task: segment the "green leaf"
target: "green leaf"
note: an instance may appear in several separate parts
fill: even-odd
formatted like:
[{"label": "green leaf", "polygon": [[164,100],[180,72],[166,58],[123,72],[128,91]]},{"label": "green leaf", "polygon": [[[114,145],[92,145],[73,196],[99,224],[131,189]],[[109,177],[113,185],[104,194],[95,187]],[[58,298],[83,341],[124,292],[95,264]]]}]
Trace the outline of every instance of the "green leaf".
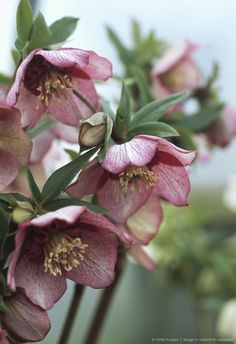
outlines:
[{"label": "green leaf", "polygon": [[140,93],[141,99],[143,104],[147,104],[149,102],[153,100],[153,98],[150,92],[150,89],[149,82],[146,75],[142,69],[140,67],[136,66],[131,66],[129,67],[136,82]]},{"label": "green leaf", "polygon": [[21,58],[20,53],[17,49],[12,49],[11,53],[15,66],[18,66],[19,63]]},{"label": "green leaf", "polygon": [[122,89],[120,101],[116,114],[116,119],[114,125],[114,132],[116,137],[125,139],[128,131],[130,120],[131,111],[130,106],[130,96],[127,88],[123,81],[122,88]]},{"label": "green leaf", "polygon": [[223,104],[217,104],[217,105],[207,108],[204,109],[195,115],[187,116],[178,120],[173,119],[168,122],[172,125],[174,125],[178,128],[186,128],[194,132],[198,132],[203,130],[207,128],[211,123],[219,117],[221,113],[224,106]]},{"label": "green leaf", "polygon": [[41,193],[39,188],[32,174],[31,170],[27,167],[26,166],[26,171],[29,187],[33,197],[36,203],[40,203],[42,199],[41,197]]},{"label": "green leaf", "polygon": [[136,113],[133,118],[131,128],[133,128],[137,123],[157,120],[163,116],[169,107],[179,102],[185,100],[188,94],[187,92],[179,92],[160,100],[157,100],[146,105],[137,112]]},{"label": "green leaf", "polygon": [[115,115],[116,116],[114,112],[113,111],[110,106],[110,102],[107,100],[103,100],[105,99],[101,100],[102,110],[103,108],[104,113],[106,113],[113,119],[115,119]]},{"label": "green leaf", "polygon": [[138,22],[136,20],[132,20],[132,37],[135,44],[135,45],[139,46],[139,43],[140,45],[142,39],[141,34],[140,26]]},{"label": "green leaf", "polygon": [[132,60],[131,52],[125,47],[121,41],[116,33],[109,27],[106,28],[110,41],[112,42],[112,43],[116,48],[118,53],[121,60],[124,64],[129,64]]},{"label": "green leaf", "polygon": [[72,160],[73,160],[79,157],[80,153],[78,153],[78,152],[71,149],[69,149],[65,148],[64,151],[68,154],[71,159]]},{"label": "green leaf", "polygon": [[17,32],[19,41],[23,42],[23,47],[25,44],[25,42],[29,40],[29,38],[33,22],[33,20],[32,9],[28,0],[20,0],[17,10],[16,23]]},{"label": "green leaf", "polygon": [[99,152],[98,155],[99,162],[102,162],[105,158],[108,146],[108,143],[110,139],[112,132],[113,126],[113,122],[110,116],[106,114],[105,113],[106,123],[106,130],[105,134],[104,145]]},{"label": "green leaf", "polygon": [[44,204],[45,204],[55,199],[60,193],[62,191],[66,188],[80,170],[87,164],[89,160],[96,152],[99,149],[96,147],[75,159],[64,166],[55,171],[49,178],[46,182],[44,186],[41,194]]},{"label": "green leaf", "polygon": [[141,134],[151,135],[159,137],[170,137],[179,136],[178,132],[172,127],[162,122],[146,122],[138,125],[136,127],[129,131],[128,138],[131,139],[137,135],[143,135]]},{"label": "green leaf", "polygon": [[40,11],[35,19],[33,24],[31,37],[29,43],[27,47],[27,53],[29,53],[33,50],[37,48],[42,48],[46,46],[51,37],[51,33],[47,25],[43,15]]},{"label": "green leaf", "polygon": [[52,35],[50,39],[47,43],[47,45],[51,45],[64,42],[74,31],[76,28],[79,19],[74,17],[64,17],[60,19],[51,24],[49,28],[51,32]]},{"label": "green leaf", "polygon": [[54,127],[57,122],[57,120],[52,118],[42,118],[42,119],[37,126],[33,128],[28,131],[28,134],[31,139],[35,138],[35,137],[53,127]]},{"label": "green leaf", "polygon": [[95,212],[102,213],[106,213],[107,211],[107,209],[101,207],[86,201],[73,199],[67,198],[63,198],[65,199],[57,199],[52,202],[45,204],[44,208],[45,210],[54,211],[61,208],[69,206],[77,205],[78,206],[85,206],[89,208],[91,210]]},{"label": "green leaf", "polygon": [[5,212],[1,207],[0,209],[0,256],[2,256],[4,246],[6,239],[6,237],[9,231],[9,222]]}]

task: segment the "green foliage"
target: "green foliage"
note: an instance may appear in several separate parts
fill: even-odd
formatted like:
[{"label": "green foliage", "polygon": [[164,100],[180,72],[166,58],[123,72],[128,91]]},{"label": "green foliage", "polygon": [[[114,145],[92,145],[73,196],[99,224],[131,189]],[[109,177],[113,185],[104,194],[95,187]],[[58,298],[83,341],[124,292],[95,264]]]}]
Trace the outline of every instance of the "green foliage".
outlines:
[{"label": "green foliage", "polygon": [[54,211],[61,208],[69,206],[85,206],[91,210],[100,213],[106,213],[107,210],[105,208],[99,207],[99,206],[86,201],[73,199],[67,198],[59,198],[61,199],[57,199],[51,202],[46,204],[44,207],[45,210]]},{"label": "green foliage", "polygon": [[60,19],[51,24],[49,28],[51,32],[51,37],[49,41],[48,40],[47,45],[51,45],[60,43],[64,42],[67,38],[71,36],[71,34],[75,31],[79,18],[71,17],[64,17]]},{"label": "green foliage", "polygon": [[149,102],[153,100],[153,98],[150,92],[149,79],[148,81],[147,77],[145,73],[140,67],[136,66],[131,66],[129,67],[135,81],[139,90],[141,99],[143,104],[147,104]]},{"label": "green foliage", "polygon": [[36,204],[41,202],[42,199],[40,190],[34,178],[30,169],[31,168],[26,167],[26,172],[28,180],[29,187],[32,194],[33,198],[36,203]]},{"label": "green foliage", "polygon": [[127,135],[129,126],[131,113],[130,104],[130,96],[127,88],[123,82],[121,96],[119,105],[117,109],[115,122],[114,125],[114,133],[115,137],[125,139]]},{"label": "green foliage", "polygon": [[2,257],[4,245],[6,240],[7,235],[9,231],[9,223],[8,218],[4,210],[0,207],[0,257]]},{"label": "green foliage", "polygon": [[28,0],[20,0],[17,10],[16,23],[17,32],[18,36],[18,44],[21,44],[22,49],[23,48],[29,39],[33,23],[33,18],[32,9]]},{"label": "green foliage", "polygon": [[172,127],[162,122],[144,122],[134,127],[130,130],[128,134],[128,138],[131,139],[137,135],[151,135],[159,137],[170,137],[179,136],[179,133]]},{"label": "green foliage", "polygon": [[41,194],[43,201],[44,205],[52,201],[66,188],[76,175],[78,173],[85,167],[91,157],[97,152],[98,148],[94,148],[85,153],[57,170],[49,177],[44,186]]}]

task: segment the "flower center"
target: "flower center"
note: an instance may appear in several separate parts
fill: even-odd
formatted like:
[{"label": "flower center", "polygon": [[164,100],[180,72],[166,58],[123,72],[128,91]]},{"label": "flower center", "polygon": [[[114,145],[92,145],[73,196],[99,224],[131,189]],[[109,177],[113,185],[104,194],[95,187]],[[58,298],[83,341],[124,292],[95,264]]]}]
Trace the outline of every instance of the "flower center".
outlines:
[{"label": "flower center", "polygon": [[44,263],[45,272],[49,272],[51,274],[55,276],[62,274],[62,269],[63,267],[66,271],[70,271],[74,268],[79,266],[84,259],[84,255],[85,251],[88,246],[87,244],[83,244],[80,238],[73,238],[69,236],[62,232],[58,232],[52,235],[52,236],[45,246],[44,251],[45,258]]},{"label": "flower center", "polygon": [[38,93],[37,97],[39,101],[44,103],[47,108],[48,108],[51,97],[54,95],[58,97],[59,96],[61,91],[66,89],[72,92],[73,88],[73,87],[69,77],[65,74],[63,74],[57,71],[51,71],[42,75],[39,81],[39,85],[36,90],[38,91]]},{"label": "flower center", "polygon": [[149,168],[145,166],[143,167],[129,167],[124,171],[119,174],[119,180],[122,190],[125,192],[131,191],[132,192],[139,192],[142,185],[144,185],[147,189],[151,187],[154,187],[156,182],[157,178],[153,172],[148,169]]}]

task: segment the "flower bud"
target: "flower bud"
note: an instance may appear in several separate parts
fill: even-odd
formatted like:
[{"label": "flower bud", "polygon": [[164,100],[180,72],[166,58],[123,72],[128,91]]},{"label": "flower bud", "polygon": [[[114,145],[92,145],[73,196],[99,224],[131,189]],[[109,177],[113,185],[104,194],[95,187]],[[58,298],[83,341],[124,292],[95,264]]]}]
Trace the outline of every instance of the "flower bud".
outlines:
[{"label": "flower bud", "polygon": [[82,122],[80,126],[79,133],[79,143],[81,147],[90,148],[100,144],[105,141],[106,132],[107,130],[108,116],[102,112],[100,112],[95,114],[88,119]]},{"label": "flower bud", "polygon": [[33,218],[35,214],[35,210],[31,203],[22,201],[18,201],[17,200],[16,205],[12,212],[12,221],[16,222],[15,223],[19,224],[25,221],[29,220]]}]

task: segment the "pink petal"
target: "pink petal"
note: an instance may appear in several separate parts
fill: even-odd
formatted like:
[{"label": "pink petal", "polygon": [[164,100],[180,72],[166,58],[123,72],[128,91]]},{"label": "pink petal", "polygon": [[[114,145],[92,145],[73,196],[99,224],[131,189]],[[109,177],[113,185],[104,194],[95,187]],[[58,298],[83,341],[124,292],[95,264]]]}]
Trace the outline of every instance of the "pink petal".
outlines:
[{"label": "pink petal", "polygon": [[106,174],[107,176],[107,172],[106,172],[98,161],[98,159],[95,159],[81,172],[77,180],[71,185],[66,189],[66,193],[71,197],[73,198],[80,199],[86,195],[93,194],[103,186],[107,179]]},{"label": "pink petal", "polygon": [[2,329],[0,327],[0,344],[9,344],[9,343],[6,337],[7,336],[6,332]]},{"label": "pink petal", "polygon": [[78,129],[73,126],[69,126],[62,123],[58,123],[53,127],[52,127],[50,131],[54,134],[55,137],[63,140],[70,143],[78,143]]},{"label": "pink petal", "polygon": [[36,55],[40,55],[42,56],[49,62],[53,65],[61,68],[74,67],[82,69],[86,67],[88,65],[89,61],[89,54],[87,51],[79,49],[71,48],[62,48],[57,50],[51,51],[41,50],[37,51]]},{"label": "pink petal", "polygon": [[14,156],[10,153],[4,150],[0,149],[0,190],[4,189],[15,180],[18,174],[19,170],[19,164]]},{"label": "pink petal", "polygon": [[31,303],[27,297],[21,292],[17,290],[17,292],[5,300],[6,305],[8,308],[7,312],[1,314],[1,319],[3,324],[7,331],[15,340],[19,341],[24,342],[28,341],[33,342],[42,340],[47,334],[51,327],[49,319],[46,312],[39,307]]},{"label": "pink petal", "polygon": [[154,190],[144,205],[135,212],[132,216],[128,218],[126,226],[129,231],[134,238],[143,244],[148,244],[150,240],[154,238],[159,231],[160,225],[163,219],[163,215],[161,206],[159,198],[157,193]]},{"label": "pink petal", "polygon": [[124,171],[126,167],[131,166],[138,166],[136,167],[144,166],[149,163],[152,159],[156,151],[157,145],[157,141],[155,137],[144,135],[140,135],[128,142],[123,144],[110,146],[103,162],[103,167],[110,172],[115,174],[119,174],[120,172]]},{"label": "pink petal", "polygon": [[[60,121],[66,124],[70,125],[75,126],[79,124],[80,120],[88,117],[92,115],[92,111],[76,96],[70,91],[66,90],[63,92],[61,91],[59,97],[54,96],[51,100],[48,109],[50,113]],[[89,79],[76,78],[72,78],[72,83],[74,88],[80,92],[95,108],[97,104],[97,94],[93,84],[91,80]]]},{"label": "pink petal", "polygon": [[21,257],[18,262],[15,273],[15,279],[16,287],[20,287],[24,289],[27,296],[33,303],[38,305],[44,309],[47,310],[53,307],[54,304],[62,297],[65,292],[67,287],[65,277],[63,276],[54,276],[44,271],[44,263],[42,260],[38,261],[33,260],[26,257]]},{"label": "pink petal", "polygon": [[79,268],[73,269],[69,272],[65,272],[65,276],[70,279],[80,284],[89,286],[93,288],[105,288],[113,282],[115,274],[114,271],[117,258],[117,243],[116,238],[114,234],[103,229],[96,229],[88,226],[85,230],[81,230],[79,235],[83,244],[87,244],[89,246],[86,248],[84,260],[80,263]]},{"label": "pink petal", "polygon": [[[183,166],[187,166],[190,165],[196,156],[196,151],[190,150],[185,150],[176,146],[165,139],[161,138],[158,138],[158,151],[163,152],[165,152],[175,157]],[[159,154],[158,152],[157,158],[160,159]],[[179,165],[178,163],[177,161],[177,165]]]},{"label": "pink petal", "polygon": [[96,80],[107,80],[108,78],[112,77],[112,65],[109,60],[96,54],[94,51],[88,51],[89,55],[89,63],[84,70],[90,77],[91,79]]},{"label": "pink petal", "polygon": [[109,179],[103,187],[103,188],[99,190],[97,194],[99,205],[100,205],[108,209],[107,216],[114,221],[119,224],[125,224],[127,219],[141,207],[146,201],[151,193],[151,189],[148,190],[144,188],[141,192],[125,192],[121,189],[119,181],[115,180]]},{"label": "pink petal", "polygon": [[155,187],[160,197],[164,199],[177,206],[184,206],[188,204],[187,199],[190,190],[190,186],[189,177],[184,167],[178,159],[171,155],[163,152],[159,152],[159,162],[155,165],[152,168],[154,172],[157,177],[156,187]]},{"label": "pink petal", "polygon": [[147,269],[153,271],[151,270],[155,270],[156,266],[155,262],[152,259],[144,250],[141,245],[134,245],[130,247],[129,251],[128,251],[130,256],[134,259],[141,265]]}]

